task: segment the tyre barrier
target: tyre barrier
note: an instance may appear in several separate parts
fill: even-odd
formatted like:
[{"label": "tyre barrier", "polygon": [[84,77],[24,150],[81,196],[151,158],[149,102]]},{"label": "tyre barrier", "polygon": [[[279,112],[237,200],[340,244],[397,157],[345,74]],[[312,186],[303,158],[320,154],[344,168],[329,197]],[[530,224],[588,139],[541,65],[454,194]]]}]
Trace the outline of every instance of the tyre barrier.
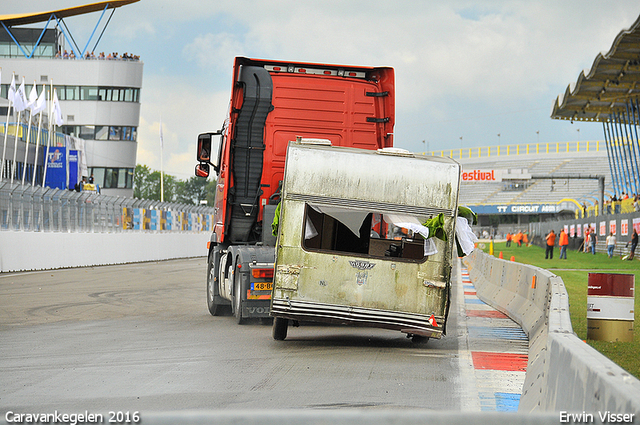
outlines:
[{"label": "tyre barrier", "polygon": [[518,412],[594,412],[594,417],[598,419],[598,413],[633,414],[640,419],[640,381],[577,337],[573,331],[570,320],[568,294],[561,278],[546,270],[536,267],[498,259],[477,249],[464,259],[478,296],[481,300],[507,315],[522,327],[529,337],[529,359],[525,381]]}]

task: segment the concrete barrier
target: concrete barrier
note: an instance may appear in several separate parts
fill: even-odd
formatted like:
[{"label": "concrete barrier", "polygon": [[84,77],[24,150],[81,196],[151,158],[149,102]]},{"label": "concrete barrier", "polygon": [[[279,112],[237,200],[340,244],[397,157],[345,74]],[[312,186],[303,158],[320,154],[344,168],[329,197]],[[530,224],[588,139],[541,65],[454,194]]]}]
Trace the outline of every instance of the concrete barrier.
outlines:
[{"label": "concrete barrier", "polygon": [[597,422],[600,414],[635,414],[635,422],[640,418],[640,381],[628,373],[580,339],[573,333],[569,313],[569,302],[567,293],[561,278],[544,269],[499,259],[476,250],[464,260],[479,297],[483,301],[506,314],[521,326],[529,337],[529,359],[526,377],[519,407],[519,412],[591,412]]},{"label": "concrete barrier", "polygon": [[116,264],[207,256],[206,244],[210,239],[210,232],[168,232],[164,233],[140,232],[105,233],[19,232],[3,231],[0,235],[0,272],[39,270]]}]

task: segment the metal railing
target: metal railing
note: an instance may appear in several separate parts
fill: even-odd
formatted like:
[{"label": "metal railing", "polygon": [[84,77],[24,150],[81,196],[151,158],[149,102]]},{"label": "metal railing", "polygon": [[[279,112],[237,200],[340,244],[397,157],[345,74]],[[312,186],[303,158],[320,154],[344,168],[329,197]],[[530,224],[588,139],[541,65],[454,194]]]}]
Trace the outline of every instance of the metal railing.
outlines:
[{"label": "metal railing", "polygon": [[465,159],[482,158],[536,154],[557,154],[585,152],[598,152],[605,149],[605,142],[597,141],[572,141],[570,142],[534,143],[490,146],[439,150],[425,152],[426,155],[448,157],[455,159]]},{"label": "metal railing", "polygon": [[208,207],[102,195],[92,192],[80,192],[38,187],[3,181],[0,184],[0,230],[46,232],[99,232],[160,231],[210,231],[213,217],[213,208]]}]

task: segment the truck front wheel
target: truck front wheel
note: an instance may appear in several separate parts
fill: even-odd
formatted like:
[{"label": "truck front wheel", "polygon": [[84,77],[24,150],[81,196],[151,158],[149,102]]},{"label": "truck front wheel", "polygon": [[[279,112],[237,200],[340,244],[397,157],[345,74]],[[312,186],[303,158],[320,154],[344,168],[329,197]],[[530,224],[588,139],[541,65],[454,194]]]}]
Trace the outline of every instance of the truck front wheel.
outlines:
[{"label": "truck front wheel", "polygon": [[273,322],[272,331],[272,335],[275,340],[281,341],[285,339],[287,335],[288,325],[288,319],[279,317],[275,317]]}]

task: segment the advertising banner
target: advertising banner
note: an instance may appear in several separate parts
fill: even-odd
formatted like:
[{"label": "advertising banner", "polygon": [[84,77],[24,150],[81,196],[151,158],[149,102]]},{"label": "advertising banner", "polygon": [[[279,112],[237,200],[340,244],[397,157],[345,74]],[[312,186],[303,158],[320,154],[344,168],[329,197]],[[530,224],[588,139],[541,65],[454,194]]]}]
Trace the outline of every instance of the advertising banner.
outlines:
[{"label": "advertising banner", "polygon": [[52,188],[55,188],[63,190],[67,188],[66,184],[67,182],[67,172],[66,149],[65,147],[50,147],[44,152],[46,165],[46,177],[45,186]]},{"label": "advertising banner", "polygon": [[133,228],[133,210],[134,209],[125,207],[124,209],[123,207],[123,229],[128,230],[134,229]]},{"label": "advertising banner", "polygon": [[621,222],[620,226],[621,228],[621,236],[628,236],[629,232],[628,234],[629,226],[628,219],[622,219]]},{"label": "advertising banner", "polygon": [[74,188],[76,184],[79,180],[79,159],[77,150],[68,150],[68,167],[69,173],[68,183],[67,188]]},{"label": "advertising banner", "polygon": [[636,232],[640,234],[640,218],[634,218],[632,222],[633,228]]},{"label": "advertising banner", "polygon": [[136,230],[142,230],[144,209],[137,208],[133,208],[133,229]]},{"label": "advertising banner", "polygon": [[159,230],[158,222],[159,222],[158,214],[158,210],[150,210],[150,218],[149,229],[152,230]]},{"label": "advertising banner", "polygon": [[554,204],[504,204],[502,205],[475,205],[471,207],[474,212],[478,214],[529,214],[552,213],[557,213],[558,206]]}]

